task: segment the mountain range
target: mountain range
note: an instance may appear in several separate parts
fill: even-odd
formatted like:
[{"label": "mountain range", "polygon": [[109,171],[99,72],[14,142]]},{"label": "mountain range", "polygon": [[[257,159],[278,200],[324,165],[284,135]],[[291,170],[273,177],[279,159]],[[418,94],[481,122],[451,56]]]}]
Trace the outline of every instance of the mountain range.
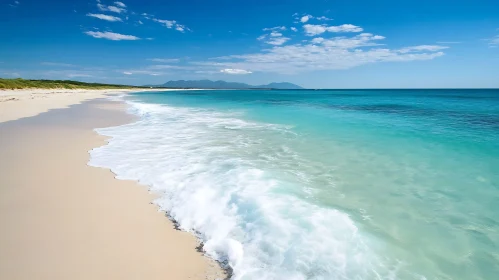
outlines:
[{"label": "mountain range", "polygon": [[295,84],[284,82],[276,83],[272,83],[264,85],[256,85],[256,86],[243,83],[233,82],[228,82],[220,80],[216,81],[206,80],[178,80],[176,81],[169,81],[163,84],[159,85],[148,85],[151,87],[157,87],[180,88],[191,88],[214,89],[303,89],[303,88]]}]

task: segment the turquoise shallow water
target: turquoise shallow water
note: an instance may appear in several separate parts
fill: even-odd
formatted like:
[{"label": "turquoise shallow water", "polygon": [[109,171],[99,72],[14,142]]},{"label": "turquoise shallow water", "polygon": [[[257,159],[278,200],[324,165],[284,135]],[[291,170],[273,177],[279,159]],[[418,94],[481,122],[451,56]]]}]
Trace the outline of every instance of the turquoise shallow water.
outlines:
[{"label": "turquoise shallow water", "polygon": [[136,123],[118,127],[99,129],[99,133],[113,137],[108,145],[92,151],[90,165],[110,167],[120,178],[138,180],[162,195],[156,203],[179,223],[180,227],[197,235],[203,242],[206,253],[234,270],[233,279],[495,279],[499,272],[499,90],[414,90],[228,91],[205,90],[134,94],[126,97],[132,112],[141,117]]}]

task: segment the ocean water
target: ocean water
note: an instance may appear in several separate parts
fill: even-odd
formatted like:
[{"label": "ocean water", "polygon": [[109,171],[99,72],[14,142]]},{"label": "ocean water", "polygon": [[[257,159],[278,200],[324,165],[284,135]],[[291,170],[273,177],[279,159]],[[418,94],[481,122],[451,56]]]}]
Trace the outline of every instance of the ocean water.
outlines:
[{"label": "ocean water", "polygon": [[185,230],[199,236],[206,254],[233,270],[232,279],[258,280],[277,279],[499,279],[499,90],[322,90],[318,91],[206,90],[138,93],[124,97],[130,106],[130,112],[140,117],[136,122],[122,126],[97,129],[98,133],[112,137],[107,145],[91,151],[90,165],[110,168],[121,179],[137,180],[160,195],[155,203]]}]

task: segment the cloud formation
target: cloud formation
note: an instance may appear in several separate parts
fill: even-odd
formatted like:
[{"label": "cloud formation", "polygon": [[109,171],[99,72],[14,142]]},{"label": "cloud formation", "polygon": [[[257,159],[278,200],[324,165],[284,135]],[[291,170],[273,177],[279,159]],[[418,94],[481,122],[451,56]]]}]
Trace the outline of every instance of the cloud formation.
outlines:
[{"label": "cloud formation", "polygon": [[[291,43],[291,38],[284,36],[288,28],[276,27],[263,29],[270,32],[259,37],[256,39],[272,46],[264,48],[256,52],[223,56],[210,59],[206,61],[191,62],[190,64],[198,67],[196,71],[207,73],[216,69],[223,73],[229,73],[234,74],[238,73],[257,72],[287,74],[294,74],[313,71],[347,69],[373,63],[390,62],[404,62],[426,60],[431,60],[444,55],[443,51],[450,47],[439,45],[418,45],[399,48],[390,48],[383,45],[384,36],[364,32],[362,27],[351,24],[345,24],[333,26],[323,25],[317,25],[305,23],[314,17],[307,15],[303,26],[304,34],[313,38]],[[326,33],[334,35],[330,37],[316,37],[321,34],[326,35]],[[289,32],[298,31],[291,27]],[[321,17],[322,21],[326,19]]]},{"label": "cloud formation", "polygon": [[362,32],[363,30],[361,27],[350,24],[345,24],[337,26],[318,25],[306,24],[303,27],[307,36],[314,36],[319,35],[326,32],[341,33],[358,32]]},{"label": "cloud formation", "polygon": [[264,28],[263,31],[275,31],[279,30],[284,31],[287,29],[285,26],[275,26],[277,27],[268,28]]},{"label": "cloud formation", "polygon": [[98,14],[88,13],[86,16],[97,18],[99,19],[108,21],[113,22],[122,21],[121,18],[113,16],[102,14]]},{"label": "cloud formation", "polygon": [[247,74],[251,74],[252,72],[247,70],[241,69],[236,69],[226,68],[228,69],[223,69],[219,71],[222,73],[229,74],[242,75]]},{"label": "cloud formation", "polygon": [[318,17],[315,19],[322,21],[328,21],[333,20],[324,16],[320,16],[322,17]]},{"label": "cloud formation", "polygon": [[[352,24],[329,25],[320,23],[316,24],[309,23],[310,19],[326,21],[331,19],[324,17],[315,17],[308,15],[296,15],[294,18],[304,23],[298,24],[304,29],[300,30],[296,27],[277,26],[263,29],[266,33],[256,39],[267,45],[258,51],[230,55],[208,59],[204,61],[182,61],[177,58],[151,58],[146,60],[158,63],[136,69],[122,69],[118,72],[122,75],[165,75],[171,73],[190,73],[243,75],[257,72],[287,74],[294,74],[312,71],[347,69],[373,63],[392,62],[405,62],[423,60],[430,60],[444,55],[444,51],[450,47],[442,45],[419,45],[391,48],[384,44],[385,36],[365,32],[362,27]],[[110,32],[89,31],[84,34],[97,38],[102,38],[110,40],[138,40],[142,38],[131,35],[127,35]],[[184,32],[189,29],[175,20],[166,20],[157,18],[153,15],[144,13],[143,17],[169,28]],[[494,37],[496,46],[499,43],[499,38]],[[303,32],[300,39],[298,33]],[[494,44],[494,41],[490,40],[490,45]]]},{"label": "cloud formation", "polygon": [[164,75],[167,73],[156,72],[156,71],[138,70],[133,70],[131,71],[124,71],[123,74],[128,75],[144,75],[157,76]]},{"label": "cloud formation", "polygon": [[[178,23],[174,20],[164,20],[155,18],[151,18],[152,20],[161,24],[170,29],[174,28],[176,30],[183,33],[184,32],[187,30],[190,31],[190,29],[183,25]],[[147,15],[146,18],[148,18]]]},{"label": "cloud formation", "polygon": [[113,6],[109,5],[109,6],[104,5],[99,2],[98,1],[97,6],[100,11],[105,11],[119,13],[119,14],[124,12],[127,10],[121,7]]},{"label": "cloud formation", "polygon": [[282,33],[277,31],[278,30],[286,30],[286,28],[282,29],[281,27],[273,28],[267,28],[263,30],[272,30],[270,34],[265,34],[257,38],[257,40],[262,41],[267,44],[278,46],[283,44],[290,40],[290,38],[286,37],[284,37]]},{"label": "cloud formation", "polygon": [[[209,62],[197,64],[205,67],[219,67],[225,69],[245,69],[250,72],[270,72],[284,74],[293,74],[310,71],[347,69],[367,64],[383,62],[402,62],[422,60],[429,60],[445,55],[442,51],[448,48],[447,46],[433,45],[419,45],[394,49],[387,48],[381,43],[386,37],[367,33],[362,33],[352,36],[334,36],[329,38],[317,37],[286,45],[289,39],[280,32],[274,30],[269,34],[262,35],[257,39],[274,46],[269,49],[263,49],[259,52],[214,58]],[[304,35],[312,36],[328,32],[333,33],[358,33],[364,31],[361,27],[351,24],[346,24],[334,26],[304,24]],[[277,41],[273,45],[271,40],[278,40],[283,38],[287,40]]]},{"label": "cloud formation", "polygon": [[88,31],[84,32],[84,33],[95,38],[99,38],[116,41],[125,40],[140,40],[140,38],[132,35],[127,35],[111,32],[90,31]]},{"label": "cloud formation", "polygon": [[117,1],[113,3],[115,4],[115,5],[122,8],[126,8],[126,5],[122,2]]},{"label": "cloud formation", "polygon": [[304,23],[308,22],[312,17],[313,19],[313,16],[309,15],[304,15],[306,16],[302,16],[300,19],[300,22]]},{"label": "cloud formation", "polygon": [[150,59],[147,59],[150,61],[162,63],[175,63],[180,61],[180,59],[176,58],[154,58]]}]

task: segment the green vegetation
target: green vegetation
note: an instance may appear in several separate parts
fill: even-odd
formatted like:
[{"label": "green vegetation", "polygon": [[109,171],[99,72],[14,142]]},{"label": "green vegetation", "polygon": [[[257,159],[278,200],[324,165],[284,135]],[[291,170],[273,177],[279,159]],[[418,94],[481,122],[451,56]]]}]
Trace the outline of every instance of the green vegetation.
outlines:
[{"label": "green vegetation", "polygon": [[138,88],[144,88],[142,87],[131,86],[123,85],[104,84],[98,83],[88,83],[76,81],[66,80],[27,80],[19,78],[17,79],[4,79],[0,78],[0,89],[22,89],[31,88],[54,89],[115,89]]}]

